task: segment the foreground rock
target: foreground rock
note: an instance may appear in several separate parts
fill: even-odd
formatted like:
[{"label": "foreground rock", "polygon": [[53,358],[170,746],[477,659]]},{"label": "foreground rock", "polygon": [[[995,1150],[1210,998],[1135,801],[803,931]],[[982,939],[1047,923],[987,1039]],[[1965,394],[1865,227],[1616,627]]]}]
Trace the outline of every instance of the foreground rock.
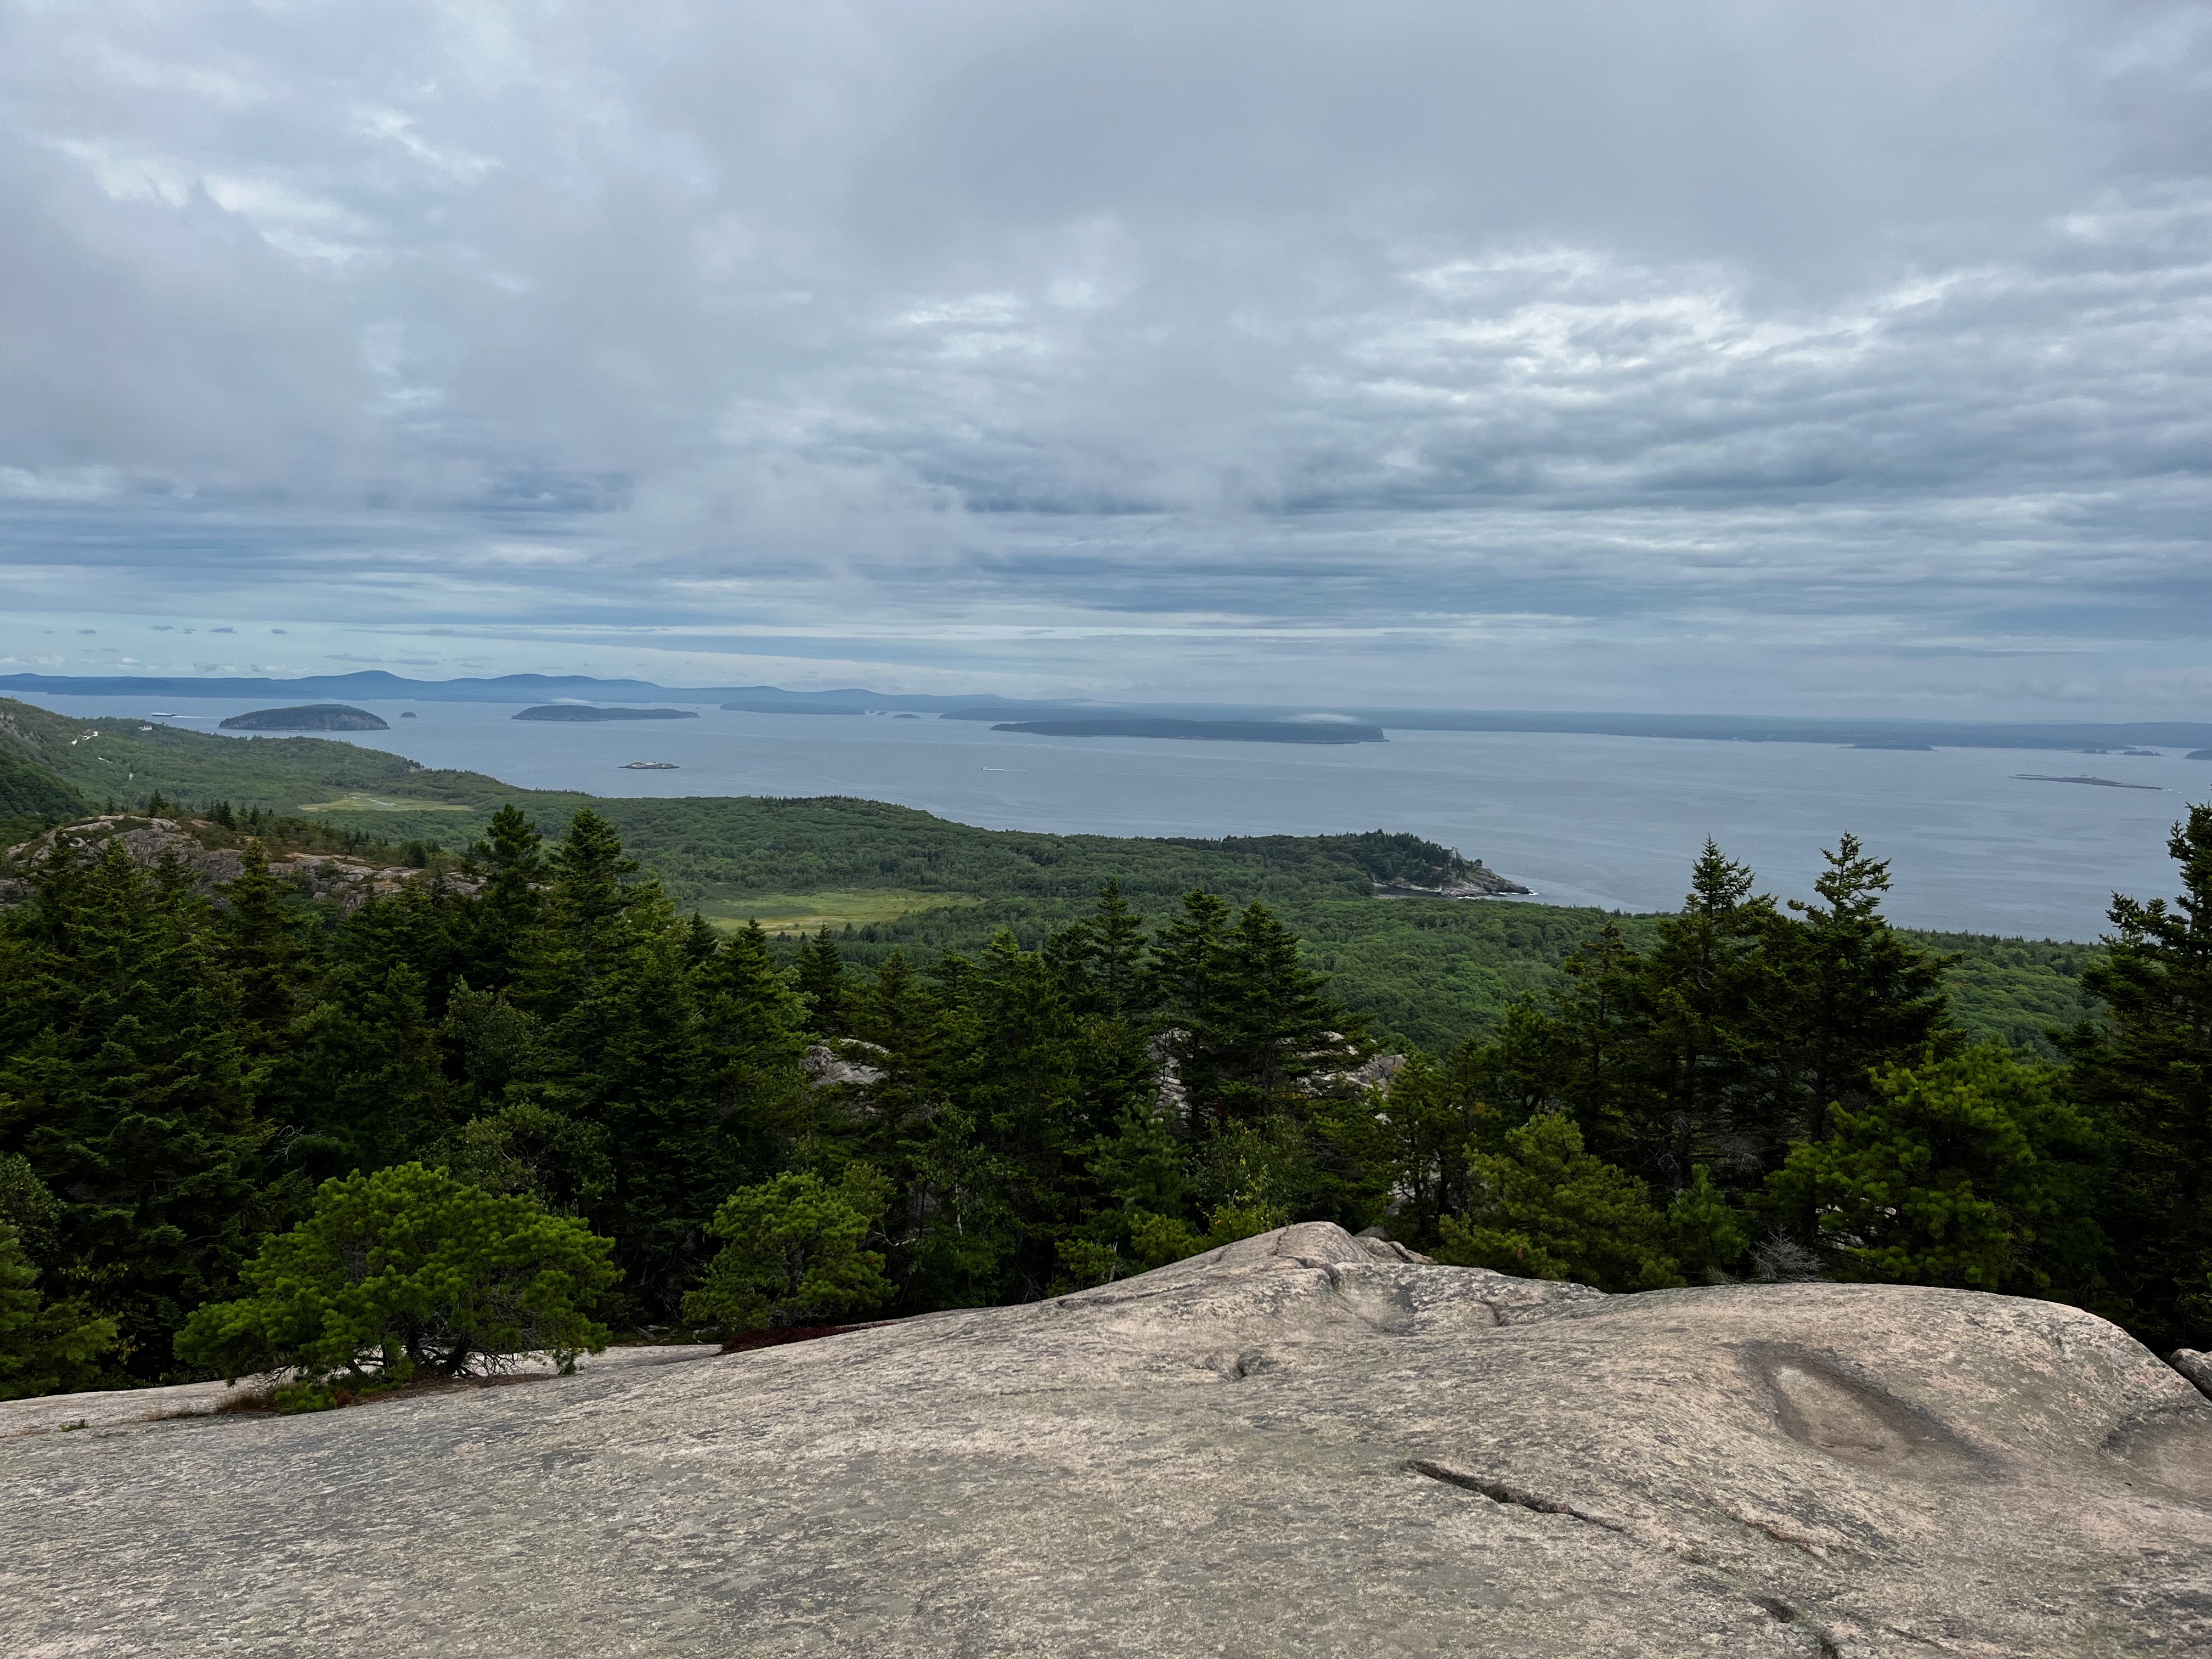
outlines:
[{"label": "foreground rock", "polygon": [[1307,1224],[1101,1290],[1033,1306],[937,1315],[799,1346],[297,1418],[179,1420],[0,1442],[0,1646],[15,1654],[806,1654],[2132,1655],[2202,1652],[2212,1643],[2212,1407],[2179,1375],[2102,1321],[2058,1305],[1942,1291],[1826,1285],[1709,1288],[1622,1297],[1419,1263],[1389,1244]]}]

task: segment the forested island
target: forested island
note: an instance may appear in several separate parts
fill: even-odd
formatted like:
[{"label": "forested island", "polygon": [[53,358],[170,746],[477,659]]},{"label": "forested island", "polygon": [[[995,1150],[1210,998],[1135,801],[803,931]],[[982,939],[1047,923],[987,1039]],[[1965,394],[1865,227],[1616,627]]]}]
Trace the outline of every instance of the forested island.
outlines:
[{"label": "forested island", "polygon": [[574,723],[700,718],[696,711],[667,708],[617,706],[604,707],[579,704],[553,704],[525,708],[510,717],[517,720]]},{"label": "forested island", "polygon": [[991,729],[1047,736],[1068,737],[1104,736],[1280,744],[1338,744],[1387,741],[1384,732],[1369,723],[1349,720],[1192,720],[1124,715],[1100,715],[1060,719],[998,722]]},{"label": "forested island", "polygon": [[344,705],[324,704],[257,710],[229,717],[220,721],[220,729],[264,732],[303,732],[339,731],[379,731],[390,729],[387,721],[368,711]]},{"label": "forested island", "polygon": [[[712,1332],[1024,1300],[1110,1280],[1297,1219],[1376,1225],[1443,1260],[1613,1289],[1824,1277],[2013,1291],[2090,1307],[2161,1348],[2204,1342],[2212,1261],[2212,986],[2190,916],[2212,914],[2212,808],[2193,808],[2172,842],[2183,908],[2116,899],[2107,947],[2041,958],[2024,942],[1960,944],[2066,994],[2014,1043],[1962,1018],[1976,983],[1958,951],[1887,924],[1885,865],[1844,836],[1810,904],[1782,906],[1713,846],[1686,872],[1684,906],[1662,916],[1376,902],[1378,885],[1443,886],[1479,866],[1409,836],[1156,842],[989,834],[863,802],[568,802],[311,738],[243,745],[167,729],[81,738],[82,724],[0,703],[0,779],[65,800],[102,775],[98,742],[176,776],[218,765],[267,793],[330,792],[343,777],[495,809],[391,820],[440,832],[406,842],[229,799],[146,797],[80,832],[33,835],[11,856],[0,932],[0,1393],[342,1364],[266,1297],[283,1274],[338,1273],[373,1217],[464,1213],[566,1262],[568,1336]],[[996,895],[887,927],[785,936],[747,922],[745,893],[819,891],[862,869]],[[313,893],[271,867],[302,848],[344,854],[379,879]],[[1438,975],[1397,952],[1425,934],[1460,940],[1465,968]],[[791,1238],[809,1239],[820,1273],[777,1268]],[[721,811],[746,827],[711,849],[701,832]],[[1358,939],[1377,940],[1396,974],[1361,966]],[[1298,912],[1325,920],[1337,940],[1301,939]]]}]

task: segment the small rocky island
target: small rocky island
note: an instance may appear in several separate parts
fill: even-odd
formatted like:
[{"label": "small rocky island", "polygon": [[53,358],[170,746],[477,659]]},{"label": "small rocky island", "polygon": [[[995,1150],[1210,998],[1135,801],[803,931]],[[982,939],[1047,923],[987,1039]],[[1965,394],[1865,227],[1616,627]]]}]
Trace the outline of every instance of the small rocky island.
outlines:
[{"label": "small rocky island", "polygon": [[580,723],[619,720],[698,719],[697,711],[667,708],[605,707],[581,704],[557,704],[527,708],[511,716],[515,720]]},{"label": "small rocky island", "polygon": [[679,769],[677,763],[665,761],[634,761],[624,764],[622,769]]},{"label": "small rocky island", "polygon": [[391,729],[385,720],[368,711],[345,705],[318,704],[252,711],[222,720],[220,729],[256,732],[332,732],[382,731]]}]

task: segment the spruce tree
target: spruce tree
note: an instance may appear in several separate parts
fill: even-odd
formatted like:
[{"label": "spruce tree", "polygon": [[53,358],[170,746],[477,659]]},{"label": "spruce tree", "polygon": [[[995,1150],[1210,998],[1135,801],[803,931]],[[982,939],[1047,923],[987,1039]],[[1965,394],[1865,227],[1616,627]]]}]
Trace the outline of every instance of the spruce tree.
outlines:
[{"label": "spruce tree", "polygon": [[394,962],[380,975],[372,965],[342,964],[325,982],[323,1000],[296,1024],[292,1055],[280,1074],[288,1116],[298,1132],[284,1147],[284,1163],[309,1182],[381,1169],[416,1158],[438,1144],[451,1127],[453,1090],[445,1076],[436,1025],[428,1016],[424,978],[405,962]]},{"label": "spruce tree", "polygon": [[[685,948],[686,931],[656,882],[642,878],[612,826],[589,808],[579,811],[548,863],[551,882],[514,995],[540,1024],[531,1076],[508,1083],[503,1112],[524,1106],[598,1131],[582,1135],[550,1124],[542,1138],[545,1147],[604,1151],[611,1180],[583,1212],[592,1225],[614,1237],[630,1310],[654,1319],[672,1313],[684,1284],[706,1258],[702,1226],[724,1176],[714,1140],[714,1109],[700,1080],[693,980]],[[561,1177],[581,1186],[581,1170]]]},{"label": "spruce tree", "polygon": [[852,996],[840,952],[826,924],[816,935],[803,940],[795,963],[797,989],[809,1000],[811,1011],[806,1029],[821,1036],[832,1039],[851,1036]]},{"label": "spruce tree", "polygon": [[1150,946],[1151,1000],[1159,1006],[1168,1022],[1188,1029],[1207,1019],[1218,1000],[1231,913],[1227,902],[1204,890],[1194,890],[1183,896],[1182,913],[1160,929]]},{"label": "spruce tree", "polygon": [[75,1391],[97,1386],[101,1361],[118,1344],[118,1328],[113,1319],[95,1315],[80,1301],[46,1301],[37,1285],[39,1275],[12,1225],[0,1221],[0,1401]]},{"label": "spruce tree", "polygon": [[1942,976],[1957,958],[1931,955],[1893,931],[1880,909],[1891,883],[1887,861],[1868,857],[1855,836],[1844,835],[1835,849],[1823,853],[1827,866],[1814,884],[1822,903],[1790,901],[1788,908],[1803,921],[1773,933],[1780,996],[1759,1010],[1776,1094],[1771,1110],[1761,1115],[1769,1141],[1826,1139],[1828,1108],[1838,1102],[1856,1106],[1870,1098],[1872,1074],[1883,1067],[1913,1061],[1930,1048],[1955,1053],[1960,1039],[1948,1029],[1948,999]]},{"label": "spruce tree", "polygon": [[1095,908],[1048,940],[1045,954],[1062,975],[1075,1009],[1081,1014],[1114,1019],[1133,1019],[1145,1012],[1148,1000],[1145,968],[1146,943],[1143,919],[1128,906],[1117,881],[1109,880],[1101,890]]},{"label": "spruce tree", "polygon": [[1634,1048],[1616,1107],[1628,1166],[1670,1194],[1687,1185],[1696,1164],[1755,1175],[1765,1128],[1754,1107],[1759,1096],[1753,1021],[1779,995],[1779,977],[1766,946],[1779,921],[1771,898],[1752,894],[1752,871],[1726,858],[1710,839],[1692,869],[1692,888],[1680,912],[1659,920],[1657,945],[1636,969]]},{"label": "spruce tree", "polygon": [[2173,901],[2114,896],[2105,961],[2083,973],[2083,985],[2104,1004],[2103,1015],[2069,1033],[2063,1046],[2073,1062],[2071,1092],[2110,1139],[2112,1162],[2102,1218],[2112,1247],[2112,1311],[2158,1349],[2212,1343],[2212,805],[2193,805],[2169,838],[2169,850],[2179,866],[2181,891]]},{"label": "spruce tree", "polygon": [[520,809],[511,804],[500,808],[487,825],[486,834],[470,848],[471,861],[483,873],[485,884],[476,897],[471,915],[467,979],[478,989],[496,990],[514,981],[522,969],[530,937],[543,912],[542,884],[546,878],[542,836]]},{"label": "spruce tree", "polygon": [[724,1157],[731,1161],[730,1188],[765,1176],[793,1153],[799,1139],[812,1127],[814,1103],[799,1062],[806,1046],[807,1006],[791,970],[777,965],[763,928],[755,921],[733,935],[694,969],[702,1081]]},{"label": "spruce tree", "polygon": [[1226,927],[1226,908],[1210,895],[1193,895],[1156,950],[1159,976],[1169,988],[1173,1013],[1185,1033],[1177,1048],[1195,1112],[1218,1121],[1264,1115],[1292,1102],[1297,1082],[1328,1063],[1348,1061],[1356,1049],[1358,1022],[1328,995],[1327,976],[1304,967],[1297,938],[1261,903],[1251,902]]},{"label": "spruce tree", "polygon": [[0,1152],[19,1152],[64,1208],[56,1224],[58,1286],[118,1322],[122,1365],[140,1380],[155,1380],[171,1366],[170,1338],[194,1305],[227,1291],[270,1212],[263,1158],[271,1129],[256,1113],[257,1076],[234,1036],[238,1018],[235,988],[221,969],[206,906],[192,895],[190,875],[172,864],[145,873],[113,840],[89,860],[58,854],[39,870],[32,901],[1,923],[16,945],[2,958],[14,981],[0,990]]},{"label": "spruce tree", "polygon": [[264,1054],[283,1044],[285,1028],[295,1012],[302,940],[293,894],[270,873],[265,848],[258,839],[251,839],[241,852],[241,873],[221,887],[216,932],[219,957],[237,987],[237,1012],[243,1038],[253,1050]]}]

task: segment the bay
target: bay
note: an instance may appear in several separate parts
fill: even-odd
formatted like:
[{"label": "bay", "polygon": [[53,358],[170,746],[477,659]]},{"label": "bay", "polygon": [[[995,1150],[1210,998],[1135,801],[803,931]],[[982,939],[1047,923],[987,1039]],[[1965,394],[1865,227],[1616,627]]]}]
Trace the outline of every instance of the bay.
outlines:
[{"label": "bay", "polygon": [[[1963,749],[1922,752],[1797,744],[1527,733],[1394,732],[1387,744],[1318,747],[1131,738],[1054,739],[928,717],[765,715],[701,708],[698,720],[564,725],[514,721],[516,704],[374,703],[392,731],[325,735],[405,755],[427,766],[477,770],[520,786],[616,796],[842,795],[900,803],[980,827],[1120,836],[1310,835],[1379,829],[1407,831],[1447,844],[1534,888],[1539,901],[1649,911],[1680,904],[1691,862],[1709,835],[1781,897],[1809,897],[1821,850],[1849,830],[1893,865],[1893,918],[1911,927],[2037,937],[2094,939],[2115,890],[2148,898],[2175,889],[2165,839],[2190,800],[2212,799],[2212,763],[2154,757]],[[252,705],[234,701],[40,697],[41,706],[85,716],[167,714],[200,731]],[[2024,781],[2015,774],[2087,771],[2156,791]],[[624,771],[629,761],[672,761],[675,771]]]}]

